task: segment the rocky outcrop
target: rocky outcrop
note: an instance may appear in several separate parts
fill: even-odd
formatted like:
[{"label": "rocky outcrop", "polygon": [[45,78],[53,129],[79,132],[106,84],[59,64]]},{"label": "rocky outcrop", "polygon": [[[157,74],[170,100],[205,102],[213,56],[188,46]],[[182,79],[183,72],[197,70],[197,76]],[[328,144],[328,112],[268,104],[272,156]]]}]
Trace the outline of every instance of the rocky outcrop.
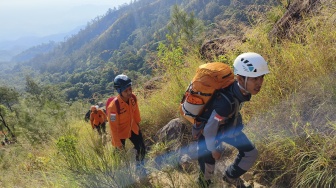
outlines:
[{"label": "rocky outcrop", "polygon": [[156,134],[154,138],[154,143],[158,144],[159,143],[164,143],[166,148],[165,151],[155,157],[155,163],[159,168],[163,168],[167,166],[179,166],[183,168],[183,169],[187,169],[188,165],[197,158],[197,146],[196,142],[190,140],[191,136],[191,126],[186,124],[183,120],[177,118],[172,120],[166,125],[159,130]]},{"label": "rocky outcrop", "polygon": [[281,19],[277,21],[277,22],[273,27],[269,34],[269,39],[274,42],[278,42],[280,38],[281,39],[286,38],[291,38],[292,35],[298,32],[294,27],[301,20],[302,20],[303,16],[313,11],[322,0],[296,0],[289,5],[287,10]]},{"label": "rocky outcrop", "polygon": [[235,36],[226,36],[228,37],[218,38],[212,39],[207,41],[203,43],[200,49],[200,53],[203,58],[204,59],[208,61],[212,61],[217,58],[221,55],[223,55],[229,51],[234,50],[237,45],[239,45],[245,41],[239,37]]}]

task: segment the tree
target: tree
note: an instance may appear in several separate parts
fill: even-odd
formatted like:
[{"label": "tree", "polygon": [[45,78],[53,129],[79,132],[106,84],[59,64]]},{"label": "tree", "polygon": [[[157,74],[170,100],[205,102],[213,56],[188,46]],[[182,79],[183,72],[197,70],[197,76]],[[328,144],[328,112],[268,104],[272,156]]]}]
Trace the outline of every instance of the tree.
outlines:
[{"label": "tree", "polygon": [[[7,128],[8,132],[9,133],[10,133],[12,138],[15,138],[15,135],[14,134],[8,125],[5,119],[7,112],[5,106],[1,105],[0,106],[0,123]],[[1,130],[6,137],[6,134],[4,132],[2,127],[0,127]]]},{"label": "tree", "polygon": [[0,104],[2,104],[6,106],[8,108],[13,112],[12,107],[12,105],[18,102],[19,93],[13,89],[6,87],[0,87]]},{"label": "tree", "polygon": [[[7,112],[8,114],[6,107],[12,112],[13,112],[12,105],[18,102],[19,94],[18,92],[13,89],[6,87],[0,87],[0,122],[8,131],[8,133],[10,133],[13,139],[15,136],[5,119]],[[4,135],[6,136],[6,135],[3,131],[3,127],[1,126],[0,128]]]},{"label": "tree", "polygon": [[32,95],[37,101],[41,103],[42,102],[40,97],[42,93],[42,88],[35,82],[34,81],[32,78],[27,76],[26,79],[26,89],[25,87],[26,92]]},{"label": "tree", "polygon": [[185,43],[189,46],[196,42],[199,38],[199,37],[203,30],[203,23],[195,18],[195,17],[194,13],[192,13],[188,14],[176,5],[173,8],[171,17],[170,22],[168,28],[168,35],[167,37],[170,42],[175,46],[177,46],[180,42]]}]

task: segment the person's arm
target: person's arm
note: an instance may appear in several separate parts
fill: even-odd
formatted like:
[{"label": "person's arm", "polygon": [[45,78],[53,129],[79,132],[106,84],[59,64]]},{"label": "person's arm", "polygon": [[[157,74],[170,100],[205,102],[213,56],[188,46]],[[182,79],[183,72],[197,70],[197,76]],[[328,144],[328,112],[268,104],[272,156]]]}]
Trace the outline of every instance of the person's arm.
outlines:
[{"label": "person's arm", "polygon": [[119,125],[119,115],[117,112],[116,106],[114,102],[112,101],[107,110],[107,116],[111,132],[111,137],[112,137],[111,141],[113,146],[118,148],[122,148],[122,144],[120,139],[119,136],[119,129],[118,131]]},{"label": "person's arm", "polygon": [[[219,125],[219,121],[223,118],[221,116],[217,114],[215,110],[213,110],[210,117],[207,122],[204,128],[203,133],[203,134],[205,138],[205,142],[208,150],[209,150],[212,152],[216,151],[216,138],[218,130]],[[216,159],[215,156],[214,158]]]},{"label": "person's arm", "polygon": [[214,109],[211,114],[204,128],[204,130],[203,135],[204,135],[207,148],[211,151],[214,159],[219,159],[221,155],[221,152],[217,150],[216,146],[217,148],[218,142],[217,137],[219,126],[220,125],[222,124],[225,117],[229,117],[232,111],[231,104],[227,99],[223,98],[219,99],[221,100],[215,101],[213,108]]},{"label": "person's arm", "polygon": [[107,121],[107,117],[104,111],[105,110],[99,110],[101,111],[102,121],[101,123],[103,123]]}]

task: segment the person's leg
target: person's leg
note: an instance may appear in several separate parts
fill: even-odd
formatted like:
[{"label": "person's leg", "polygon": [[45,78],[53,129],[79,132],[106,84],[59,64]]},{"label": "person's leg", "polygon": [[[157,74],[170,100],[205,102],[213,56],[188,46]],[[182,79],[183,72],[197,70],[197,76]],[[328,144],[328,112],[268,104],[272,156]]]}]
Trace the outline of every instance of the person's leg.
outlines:
[{"label": "person's leg", "polygon": [[136,168],[138,175],[142,178],[146,177],[147,175],[146,169],[145,169],[144,165],[144,160],[146,153],[146,149],[141,131],[139,131],[139,135],[137,135],[132,131],[131,137],[129,138],[133,144],[135,149],[136,149]]},{"label": "person's leg", "polygon": [[97,125],[99,126],[96,126],[96,129],[99,135],[101,136],[102,134],[101,129],[101,125]]},{"label": "person's leg", "polygon": [[203,135],[201,135],[198,140],[198,161],[200,169],[199,179],[198,180],[202,187],[208,187],[211,182],[212,177],[214,173],[215,167],[215,160],[212,156],[212,155],[211,151],[208,150],[206,146],[205,139]]},{"label": "person's leg", "polygon": [[143,138],[141,131],[139,131],[139,135],[136,135],[132,130],[131,137],[129,138],[133,144],[135,149],[136,149],[137,153],[136,156],[136,160],[142,163],[143,159],[144,160],[146,153],[146,149]]},{"label": "person's leg", "polygon": [[104,145],[106,144],[106,123],[105,122],[100,125],[102,134],[101,134],[103,146]]},{"label": "person's leg", "polygon": [[126,139],[120,139],[121,143],[122,143],[123,147],[125,147],[126,141]]},{"label": "person's leg", "polygon": [[102,133],[106,134],[106,122],[103,122],[101,125]]},{"label": "person's leg", "polygon": [[229,166],[227,168],[225,174],[230,178],[238,178],[249,170],[253,165],[256,160],[258,155],[258,151],[252,143],[243,132],[239,132],[241,133],[232,138],[226,138],[222,141],[233,146],[238,149],[239,153],[237,154],[236,158],[233,163]]}]

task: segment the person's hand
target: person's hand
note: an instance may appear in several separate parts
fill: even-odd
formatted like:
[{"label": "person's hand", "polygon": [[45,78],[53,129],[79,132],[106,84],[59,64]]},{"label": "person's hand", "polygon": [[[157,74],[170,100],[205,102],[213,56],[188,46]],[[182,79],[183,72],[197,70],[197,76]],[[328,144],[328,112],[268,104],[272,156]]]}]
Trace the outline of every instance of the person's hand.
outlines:
[{"label": "person's hand", "polygon": [[212,150],[212,155],[215,160],[216,160],[220,159],[221,155],[221,153],[215,150],[213,152]]}]

